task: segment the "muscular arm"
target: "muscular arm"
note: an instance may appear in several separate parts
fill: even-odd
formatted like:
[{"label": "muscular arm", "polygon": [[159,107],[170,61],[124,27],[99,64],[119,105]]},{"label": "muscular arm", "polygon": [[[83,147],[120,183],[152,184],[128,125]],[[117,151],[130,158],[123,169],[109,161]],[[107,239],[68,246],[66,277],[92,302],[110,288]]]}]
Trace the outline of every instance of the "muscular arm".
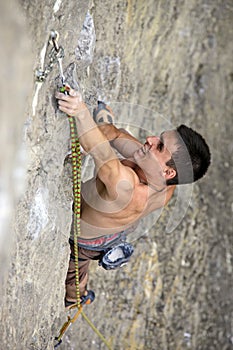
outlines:
[{"label": "muscular arm", "polygon": [[126,180],[133,185],[133,177],[130,172],[126,172],[125,168],[118,159],[107,138],[101,130],[97,126],[90,114],[88,109],[85,104],[81,99],[81,95],[71,89],[70,95],[65,95],[61,93],[57,92],[55,96],[58,100],[59,108],[68,115],[74,116],[76,120],[78,135],[80,143],[85,150],[93,156],[97,168],[98,176],[105,185],[108,193],[110,197],[116,197],[118,194],[116,190],[116,186],[121,179]]},{"label": "muscular arm", "polygon": [[135,151],[142,147],[142,145],[136,138],[129,134],[126,130],[122,129],[119,129],[112,124],[105,124],[98,127],[101,131],[111,143],[112,146],[120,153],[126,158],[128,158],[132,157]]}]

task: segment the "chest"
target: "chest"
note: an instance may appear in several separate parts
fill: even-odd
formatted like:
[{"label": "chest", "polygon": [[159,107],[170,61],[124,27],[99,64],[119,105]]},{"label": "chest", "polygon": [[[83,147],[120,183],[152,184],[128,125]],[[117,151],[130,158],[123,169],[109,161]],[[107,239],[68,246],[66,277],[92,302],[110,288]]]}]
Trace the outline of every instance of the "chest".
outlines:
[{"label": "chest", "polygon": [[115,219],[118,217],[123,218],[131,217],[135,215],[137,216],[144,211],[147,205],[148,199],[148,195],[147,190],[142,187],[147,187],[140,184],[129,190],[128,189],[124,191],[124,188],[118,188],[118,194],[114,200],[109,200],[108,194],[104,184],[96,179],[92,179],[82,185],[83,211],[85,208],[87,212],[94,211],[105,217],[109,216]]}]

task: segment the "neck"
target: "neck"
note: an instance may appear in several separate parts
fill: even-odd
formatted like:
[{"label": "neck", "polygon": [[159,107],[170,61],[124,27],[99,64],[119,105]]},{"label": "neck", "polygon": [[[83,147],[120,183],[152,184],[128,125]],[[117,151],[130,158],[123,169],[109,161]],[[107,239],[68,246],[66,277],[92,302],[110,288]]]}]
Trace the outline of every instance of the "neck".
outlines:
[{"label": "neck", "polygon": [[163,187],[156,186],[150,183],[148,183],[147,179],[142,169],[133,161],[129,159],[125,159],[121,161],[125,166],[129,166],[130,168],[134,170],[134,171],[137,175],[139,179],[140,183],[141,183],[148,186],[148,187],[157,192],[162,192],[166,187],[166,185]]}]

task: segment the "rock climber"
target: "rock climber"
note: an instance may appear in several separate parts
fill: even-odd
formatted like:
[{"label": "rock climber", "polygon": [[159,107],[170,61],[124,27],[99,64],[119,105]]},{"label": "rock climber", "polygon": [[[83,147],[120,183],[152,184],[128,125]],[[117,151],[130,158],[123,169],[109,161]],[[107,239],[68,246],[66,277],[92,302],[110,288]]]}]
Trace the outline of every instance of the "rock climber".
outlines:
[{"label": "rock climber", "polygon": [[[177,185],[195,182],[204,176],[210,164],[210,153],[208,145],[201,135],[185,125],[181,125],[173,130],[166,130],[158,136],[148,136],[143,144],[126,131],[117,128],[112,122],[114,118],[111,109],[102,102],[99,102],[92,117],[79,92],[71,89],[69,95],[58,92],[56,94],[59,109],[68,115],[75,116],[79,140],[83,149],[94,158],[95,166],[95,173],[93,178],[82,184],[81,229],[81,234],[78,239],[79,253],[79,274],[81,302],[85,302],[86,298],[94,298],[94,293],[87,290],[89,260],[99,260],[100,265],[108,270],[128,260],[133,250],[124,242],[128,232],[133,230],[139,219],[158,209],[163,207],[169,202]],[[71,238],[71,256],[66,281],[66,303],[67,307],[77,302],[76,297],[74,252]],[[122,155],[123,159],[119,159],[118,153]]]}]

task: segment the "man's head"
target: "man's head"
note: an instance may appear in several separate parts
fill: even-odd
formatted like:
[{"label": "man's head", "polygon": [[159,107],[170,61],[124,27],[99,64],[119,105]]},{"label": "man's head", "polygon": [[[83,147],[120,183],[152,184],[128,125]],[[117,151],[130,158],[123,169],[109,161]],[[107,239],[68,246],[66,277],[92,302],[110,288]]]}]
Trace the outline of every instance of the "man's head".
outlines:
[{"label": "man's head", "polygon": [[196,181],[203,177],[207,171],[210,164],[211,157],[209,148],[206,142],[202,136],[198,133],[192,129],[184,125],[180,125],[176,130],[178,135],[177,149],[173,154],[172,152],[171,158],[166,164],[170,167],[176,171],[176,176],[171,179],[167,179],[167,185],[192,183]]},{"label": "man's head", "polygon": [[142,148],[135,152],[134,157],[136,162],[143,171],[146,177],[147,182],[153,184],[158,184],[159,176],[165,179],[167,185],[185,184],[194,182],[201,178],[206,172],[210,163],[210,155],[209,148],[202,136],[190,128],[184,125],[180,125],[176,130],[171,130],[161,133],[160,137],[148,136],[146,142]]}]

